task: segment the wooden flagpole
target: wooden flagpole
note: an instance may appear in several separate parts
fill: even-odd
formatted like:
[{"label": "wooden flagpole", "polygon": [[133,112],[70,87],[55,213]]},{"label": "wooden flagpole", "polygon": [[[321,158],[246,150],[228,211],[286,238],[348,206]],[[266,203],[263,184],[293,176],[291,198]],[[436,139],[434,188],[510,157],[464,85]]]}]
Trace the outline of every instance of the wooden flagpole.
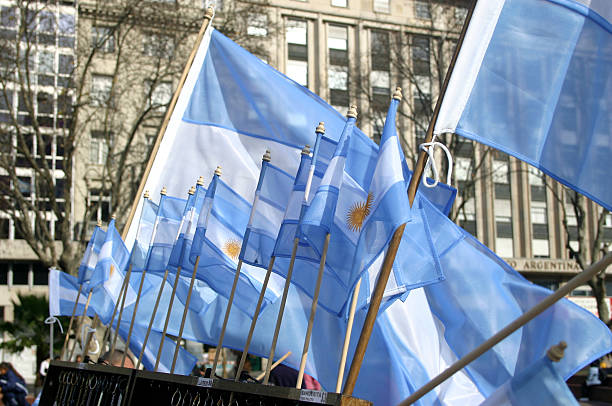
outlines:
[{"label": "wooden flagpole", "polygon": [[345,334],[345,338],[341,355],[341,359],[339,367],[338,375],[335,392],[340,393],[344,375],[346,360],[348,352],[354,319],[357,301],[359,294],[361,284],[361,280],[360,278],[355,287],[351,303],[347,325],[347,329]]},{"label": "wooden flagpole", "polygon": [[[155,373],[158,368],[162,353],[165,339],[170,319],[177,288],[180,280],[181,271],[182,267],[179,265],[177,269],[168,307],[164,326],[154,369]],[[183,218],[180,225],[176,235],[175,244],[178,239],[184,220]],[[195,188],[193,185],[188,192],[189,195],[193,195],[195,192]],[[166,274],[170,271],[166,268]]]},{"label": "wooden flagpole", "polygon": [[274,264],[275,260],[273,255],[270,260],[261,290],[252,320],[246,342],[240,360],[235,378],[235,382],[238,382],[245,363],[252,338],[258,317],[265,294],[267,288]]},{"label": "wooden flagpole", "polygon": [[[276,324],[265,373],[263,382],[264,386],[268,384],[276,346],[284,313],[287,298],[296,257],[298,247],[300,238],[295,236],[290,262],[287,273]],[[304,196],[304,201],[307,201],[310,191],[310,187],[312,182],[313,170],[311,170],[306,185]],[[318,139],[325,133],[324,123],[320,122],[315,131]],[[317,149],[315,145],[315,153]],[[316,164],[313,160],[313,165]],[[296,230],[296,236],[298,231]]]},{"label": "wooden flagpole", "polygon": [[74,305],[72,313],[66,333],[65,338],[62,349],[60,355],[60,359],[63,359],[67,345],[68,344],[70,331],[73,325],[74,320],[78,303],[79,301],[83,286],[84,285],[80,283],[76,299]]},{"label": "wooden flagpole", "polygon": [[327,233],[325,238],[316,284],[311,306],[311,310],[302,352],[301,359],[296,386],[297,389],[301,389],[308,352],[312,331],[315,316],[317,308],[321,284],[324,271],[327,253],[329,245],[330,233]]},{"label": "wooden flagpole", "polygon": [[[124,278],[124,287],[119,314],[118,317],[117,326],[115,330],[115,334],[113,340],[110,351],[110,354],[113,354],[115,350],[117,339],[123,312],[127,295],[129,288],[129,282],[131,277],[132,269],[132,264],[130,263],[127,274]],[[111,321],[111,327],[112,325],[112,319]]]},{"label": "wooden flagpole", "polygon": [[[403,223],[394,233],[385,256],[365,320],[343,392],[344,395],[352,395],[367,346],[384,292],[405,226]],[[426,135],[425,142],[431,142],[435,125],[448,84],[466,34],[469,23],[473,14],[474,8],[477,0],[473,0],[465,21],[452,58],[441,88]],[[412,206],[424,171],[427,155],[424,150],[420,152],[408,189],[409,202]]]},{"label": "wooden flagpole", "polygon": [[87,331],[86,336],[85,345],[83,349],[82,348],[82,353],[83,361],[85,361],[85,357],[88,355],[88,351],[92,336],[96,334],[96,330],[99,323],[99,319],[98,315],[96,315],[93,320],[91,326],[93,330],[92,332]]},{"label": "wooden flagpole", "polygon": [[190,285],[186,302],[184,305],[184,310],[178,336],[176,340],[176,345],[175,349],[172,363],[170,373],[173,374],[178,356],[180,348],[180,342],[182,338],[183,333],[190,302],[191,297],[196,276],[197,270],[199,263],[200,257],[198,256],[195,262],[190,283]]},{"label": "wooden flagpole", "polygon": [[[242,258],[239,258],[227,306],[219,338],[218,344],[216,348],[215,355],[212,367],[212,371],[213,377],[216,370],[219,356],[223,344],[224,336],[229,318],[237,285],[239,278],[241,269],[243,262]],[[270,151],[267,149],[262,158],[262,168],[260,174],[259,182],[261,182],[265,175],[264,170],[264,162],[270,162],[271,158]],[[250,228],[256,207],[258,194],[256,194],[251,210],[248,227]],[[242,245],[248,244],[248,240],[242,242]],[[245,230],[245,237],[249,238]]]},{"label": "wooden flagpole", "polygon": [[[326,258],[331,234],[327,233],[325,239],[316,283],[315,288],[307,330],[302,353],[300,367],[298,373],[296,388],[301,389],[308,352],[312,331],[313,325],[318,303],[320,288],[325,267]],[[357,118],[357,109],[356,105],[351,105],[347,114],[347,118]]]},{"label": "wooden flagpole", "polygon": [[112,325],[119,307],[119,303],[121,299],[126,288],[126,279],[124,278],[119,292],[117,297],[117,301],[113,307],[113,311],[110,322],[106,329],[105,333],[102,340],[101,346],[102,350],[106,345],[107,341],[110,340],[112,333]]},{"label": "wooden flagpole", "polygon": [[[204,19],[190,55],[189,56],[177,87],[172,98],[155,142],[141,181],[136,196],[140,196],[143,192],[144,188],[162,141],[164,135],[187,77],[206,30],[208,27],[214,15],[214,9],[210,5],[205,12]],[[121,236],[125,239],[129,230],[138,206],[139,200],[135,199],[133,203]]]},{"label": "wooden flagpole", "polygon": [[[143,287],[146,274],[146,267],[142,270],[141,277],[139,287],[135,302],[129,329],[125,345],[125,349],[122,360],[121,365],[123,368],[127,354],[131,340],[131,336],[133,329],[141,295]],[[154,240],[157,228],[157,218],[152,232],[151,239],[149,245]],[[144,195],[144,199],[150,199],[149,191],[145,191]]]},{"label": "wooden flagpole", "polygon": [[[92,295],[93,290],[91,289],[90,289],[86,303],[82,314],[79,321],[77,331],[82,328],[82,326],[84,322],[84,318],[86,317],[88,308],[89,306]],[[75,339],[72,347],[68,357],[68,361],[71,361],[72,357],[73,357],[74,353],[77,343],[76,335],[75,334]]]},{"label": "wooden flagpole", "polygon": [[[176,346],[170,373],[174,373],[175,366],[179,352],[180,348],[180,344],[189,307],[191,297],[196,277],[197,271],[199,264],[200,257],[198,256],[195,261],[194,267],[190,283],[188,294],[185,305],[180,328],[178,337],[176,340],[177,345]],[[197,182],[197,185],[202,186],[204,185],[204,181],[203,177],[200,177]],[[194,211],[190,220],[189,228],[194,220],[193,216],[196,212]]]},{"label": "wooden flagpole", "polygon": [[452,365],[406,399],[401,402],[399,406],[406,406],[412,404],[480,356],[507,337],[553,305],[558,301],[567,295],[573,290],[582,285],[587,283],[591,278],[601,272],[604,272],[606,268],[612,264],[612,252],[608,252],[603,258],[573,278],[553,293],[548,296],[535,306],[512,322],[472,351],[457,361]]}]

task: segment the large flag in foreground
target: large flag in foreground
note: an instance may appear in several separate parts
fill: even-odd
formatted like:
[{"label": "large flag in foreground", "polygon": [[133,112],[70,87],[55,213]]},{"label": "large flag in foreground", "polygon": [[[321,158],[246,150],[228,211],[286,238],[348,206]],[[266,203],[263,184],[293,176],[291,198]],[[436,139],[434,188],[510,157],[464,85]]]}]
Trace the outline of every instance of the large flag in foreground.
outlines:
[{"label": "large flag in foreground", "polygon": [[612,139],[610,132],[612,121],[612,2],[603,0],[485,0],[477,3],[436,123],[435,133],[453,132],[504,151],[539,168],[561,182],[584,194],[612,211],[612,179],[605,163],[612,161]]}]

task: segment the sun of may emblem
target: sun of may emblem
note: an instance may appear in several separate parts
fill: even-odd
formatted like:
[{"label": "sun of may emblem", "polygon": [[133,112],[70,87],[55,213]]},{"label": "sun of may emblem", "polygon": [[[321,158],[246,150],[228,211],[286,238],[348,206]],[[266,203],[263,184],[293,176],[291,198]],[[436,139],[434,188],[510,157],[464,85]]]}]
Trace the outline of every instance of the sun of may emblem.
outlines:
[{"label": "sun of may emblem", "polygon": [[241,247],[241,242],[235,239],[231,239],[224,244],[223,250],[226,254],[227,255],[235,261],[238,257],[240,253]]},{"label": "sun of may emblem", "polygon": [[358,232],[362,230],[361,229],[365,220],[370,213],[374,200],[373,196],[370,192],[365,202],[358,202],[353,204],[349,210],[347,214],[347,225],[350,230]]}]

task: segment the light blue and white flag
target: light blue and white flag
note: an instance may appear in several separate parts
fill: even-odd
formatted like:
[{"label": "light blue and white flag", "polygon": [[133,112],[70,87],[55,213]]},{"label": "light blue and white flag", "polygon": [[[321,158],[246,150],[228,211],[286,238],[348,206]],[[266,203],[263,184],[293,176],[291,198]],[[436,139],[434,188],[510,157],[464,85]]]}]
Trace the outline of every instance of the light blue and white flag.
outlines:
[{"label": "light blue and white flag", "polygon": [[89,282],[96,267],[100,250],[105,240],[106,232],[98,226],[96,226],[87,246],[82,260],[78,270],[78,283],[81,284]]},{"label": "light blue and white flag", "polygon": [[284,171],[268,162],[263,161],[259,182],[256,190],[251,217],[246,231],[240,255],[244,263],[265,268],[269,265],[289,201],[293,188],[294,178]]},{"label": "light blue and white flag", "polygon": [[[115,226],[115,220],[112,219],[108,227],[105,240],[99,254],[99,258],[94,272],[89,285],[93,292],[90,304],[100,319],[105,324],[109,324],[115,304],[118,302],[129,262],[130,254]],[[132,283],[127,283],[126,305],[133,303],[136,298],[136,290]]]},{"label": "light blue and white flag", "polygon": [[477,3],[447,89],[435,128],[435,134],[452,132],[499,149],[535,166],[562,183],[580,192],[612,211],[612,179],[604,162],[612,161],[612,140],[609,130],[612,126],[612,30],[612,2],[604,0],[486,0]]},{"label": "light blue and white flag", "polygon": [[[77,278],[60,270],[53,268],[49,268],[49,316],[70,316],[72,315],[79,288],[79,284]],[[80,294],[75,314],[82,316],[87,299],[87,294]],[[88,308],[88,316],[92,317],[96,314],[92,308]],[[90,292],[87,283],[83,287],[83,291]]]},{"label": "light blue and white flag", "polygon": [[146,266],[147,259],[149,252],[157,226],[157,215],[159,206],[147,198],[144,201],[135,241],[134,242],[131,253],[130,263],[132,267],[132,272],[141,272]]},{"label": "light blue and white flag", "polygon": [[544,357],[525,370],[515,376],[499,388],[480,405],[483,406],[519,406],[531,404],[536,405],[559,406],[578,406],[576,399],[566,383],[556,370],[555,364],[547,357]]},{"label": "light blue and white flag", "polygon": [[[216,292],[222,296],[229,297],[251,210],[251,205],[215,174],[208,189],[213,191],[208,193],[199,219],[190,254],[190,260],[194,263],[199,256],[199,262],[196,277],[205,282]],[[234,298],[234,305],[251,315],[254,311],[261,287],[261,268],[243,263]],[[276,299],[276,292],[267,289],[262,309],[270,302]]]},{"label": "light blue and white flag", "polygon": [[147,258],[146,268],[148,273],[164,273],[167,268],[168,262],[181,227],[181,223],[187,202],[188,200],[166,195],[161,195],[156,221],[155,231]]}]

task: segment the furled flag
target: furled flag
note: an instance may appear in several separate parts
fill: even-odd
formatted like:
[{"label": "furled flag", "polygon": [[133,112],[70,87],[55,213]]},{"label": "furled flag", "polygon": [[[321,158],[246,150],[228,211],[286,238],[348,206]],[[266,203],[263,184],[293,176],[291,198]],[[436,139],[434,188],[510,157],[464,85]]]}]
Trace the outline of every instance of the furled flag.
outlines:
[{"label": "furled flag", "polygon": [[145,198],[144,201],[135,241],[132,248],[130,261],[132,266],[132,272],[141,272],[145,267],[150,247],[156,232],[157,225],[157,215],[159,206],[153,202],[149,198]]},{"label": "furled flag", "polygon": [[[80,285],[77,278],[58,269],[50,268],[49,271],[49,316],[71,316],[73,313],[74,305],[77,298],[78,290]],[[80,294],[75,314],[82,315],[88,296]],[[90,306],[87,315],[93,317],[95,314],[94,310]],[[84,287],[84,291],[88,291],[87,282]]]},{"label": "furled flag", "polygon": [[[229,297],[249,217],[252,206],[220,179],[216,174],[209,187],[203,208],[198,219],[198,223],[190,253],[190,259],[194,264],[199,259],[197,274],[197,278],[205,282],[218,294]],[[258,268],[244,263],[241,271],[234,299],[234,303],[237,307],[250,314],[254,311],[261,287],[261,283],[256,276]],[[268,303],[276,298],[275,292],[267,290],[262,308]]]},{"label": "furled flag", "polygon": [[535,166],[562,183],[583,194],[612,211],[612,179],[605,163],[612,161],[612,140],[610,133],[612,120],[612,2],[576,0],[486,0],[477,3],[447,89],[435,128],[435,134],[452,132],[499,149]]},{"label": "furled flag", "polygon": [[240,257],[246,264],[267,268],[272,257],[275,245],[293,188],[294,178],[286,172],[264,160],[261,171],[260,179],[255,194],[253,206],[253,212],[244,237],[245,242],[242,246]]},{"label": "furled flag", "polygon": [[[89,286],[93,291],[91,304],[102,322],[106,324],[110,323],[114,307],[120,298],[119,298],[130,257],[130,253],[115,226],[115,221],[113,218],[108,226],[104,243],[100,251],[96,268],[90,280]],[[136,293],[132,283],[128,283],[128,289],[125,303],[128,305],[134,302],[136,297]]]},{"label": "furled flag", "polygon": [[531,404],[554,406],[578,406],[576,399],[566,383],[557,371],[555,366],[549,358],[545,356],[512,378],[506,383],[499,388],[480,405],[483,406],[519,406]]},{"label": "furled flag", "polygon": [[100,227],[97,224],[87,246],[82,260],[78,270],[78,284],[88,283],[96,267],[100,250],[105,240],[106,232]]},{"label": "furled flag", "polygon": [[146,267],[148,273],[164,273],[167,269],[168,262],[174,246],[177,240],[187,204],[187,200],[165,194],[161,194],[159,206],[156,219],[156,227],[147,258]]}]

